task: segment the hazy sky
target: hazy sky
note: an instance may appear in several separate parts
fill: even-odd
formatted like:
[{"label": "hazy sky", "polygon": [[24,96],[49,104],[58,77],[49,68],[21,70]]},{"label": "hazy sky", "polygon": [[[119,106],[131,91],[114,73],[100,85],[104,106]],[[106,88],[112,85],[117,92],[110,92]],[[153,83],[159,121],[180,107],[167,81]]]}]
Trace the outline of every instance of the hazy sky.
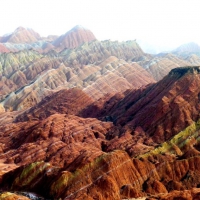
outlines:
[{"label": "hazy sky", "polygon": [[27,27],[31,28],[43,36],[52,35],[60,35],[65,33],[76,25],[81,25],[91,30],[99,40],[109,39],[114,40],[142,40],[151,44],[162,46],[171,46],[175,47],[181,44],[193,41],[200,44],[200,16],[199,12],[200,6],[200,0],[0,0],[0,16],[1,20],[0,35],[14,31],[19,26]]}]

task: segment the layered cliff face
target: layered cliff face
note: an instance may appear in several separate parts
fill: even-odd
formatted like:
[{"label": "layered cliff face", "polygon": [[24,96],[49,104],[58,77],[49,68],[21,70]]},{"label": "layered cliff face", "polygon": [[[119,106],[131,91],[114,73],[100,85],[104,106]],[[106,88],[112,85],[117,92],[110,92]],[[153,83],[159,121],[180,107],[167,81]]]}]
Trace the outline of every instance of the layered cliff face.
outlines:
[{"label": "layered cliff face", "polygon": [[22,52],[14,53],[5,53],[0,55],[0,86],[1,84],[0,91],[0,98],[2,99],[11,92],[12,92],[28,83],[28,78],[23,72],[28,65],[33,62],[36,62],[43,56],[34,51],[20,51]]},{"label": "layered cliff face", "polygon": [[149,151],[157,144],[168,140],[188,126],[194,124],[199,118],[199,67],[190,67],[186,68],[178,68],[171,71],[169,75],[159,82],[138,90],[129,90],[125,92],[114,96],[110,98],[108,97],[95,102],[82,111],[82,116],[87,117],[95,117],[106,121],[110,121],[117,125],[123,126],[119,133],[113,134],[106,136],[109,140],[105,142],[104,147],[105,151],[111,151],[115,149],[120,149],[125,150],[132,156],[136,156]]}]

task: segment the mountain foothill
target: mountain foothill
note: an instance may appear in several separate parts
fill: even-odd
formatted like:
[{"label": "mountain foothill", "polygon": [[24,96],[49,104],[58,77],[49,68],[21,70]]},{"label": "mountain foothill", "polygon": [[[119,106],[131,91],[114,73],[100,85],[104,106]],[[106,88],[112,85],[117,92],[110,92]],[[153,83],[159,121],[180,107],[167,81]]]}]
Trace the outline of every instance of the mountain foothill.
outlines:
[{"label": "mountain foothill", "polygon": [[155,54],[145,53],[135,40],[124,41],[98,40],[90,30],[79,25],[60,36],[51,35],[47,37],[43,37],[32,29],[20,27],[13,32],[0,37],[0,191],[0,199],[8,200],[17,199],[36,199],[117,200],[134,198],[155,199],[200,199],[200,107],[200,47],[194,43],[185,44],[170,52]]}]

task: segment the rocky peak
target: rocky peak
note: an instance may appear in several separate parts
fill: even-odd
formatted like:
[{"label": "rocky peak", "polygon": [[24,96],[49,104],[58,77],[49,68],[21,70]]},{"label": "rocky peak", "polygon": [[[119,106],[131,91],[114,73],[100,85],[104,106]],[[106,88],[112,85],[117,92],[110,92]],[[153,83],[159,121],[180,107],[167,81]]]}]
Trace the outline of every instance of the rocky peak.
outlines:
[{"label": "rocky peak", "polygon": [[69,31],[65,33],[66,34],[60,36],[59,38],[54,41],[54,45],[57,47],[60,47],[61,49],[66,48],[75,48],[86,42],[90,42],[91,41],[96,40],[96,38],[93,33],[89,30],[79,25],[77,25]]}]

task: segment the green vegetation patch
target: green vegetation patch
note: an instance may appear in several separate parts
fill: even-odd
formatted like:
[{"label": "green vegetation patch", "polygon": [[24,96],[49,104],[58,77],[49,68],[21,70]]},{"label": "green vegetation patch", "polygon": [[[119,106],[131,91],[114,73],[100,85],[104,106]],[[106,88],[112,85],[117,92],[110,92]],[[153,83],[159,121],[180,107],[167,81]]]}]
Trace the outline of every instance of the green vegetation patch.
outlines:
[{"label": "green vegetation patch", "polygon": [[19,176],[15,179],[13,183],[13,187],[15,186],[22,187],[22,188],[26,186],[31,185],[31,184],[34,179],[35,181],[37,177],[48,168],[50,167],[50,164],[48,163],[46,163],[42,161],[43,162],[36,162],[29,165],[25,167],[20,175],[21,176]]},{"label": "green vegetation patch", "polygon": [[153,150],[138,157],[141,158],[145,158],[149,156],[158,154],[169,153],[178,155],[182,154],[182,151],[193,142],[194,144],[194,140],[196,143],[200,142],[199,132],[200,126],[200,118],[198,121],[193,123],[182,131],[180,132],[176,135],[170,140],[161,144],[161,145]]}]

